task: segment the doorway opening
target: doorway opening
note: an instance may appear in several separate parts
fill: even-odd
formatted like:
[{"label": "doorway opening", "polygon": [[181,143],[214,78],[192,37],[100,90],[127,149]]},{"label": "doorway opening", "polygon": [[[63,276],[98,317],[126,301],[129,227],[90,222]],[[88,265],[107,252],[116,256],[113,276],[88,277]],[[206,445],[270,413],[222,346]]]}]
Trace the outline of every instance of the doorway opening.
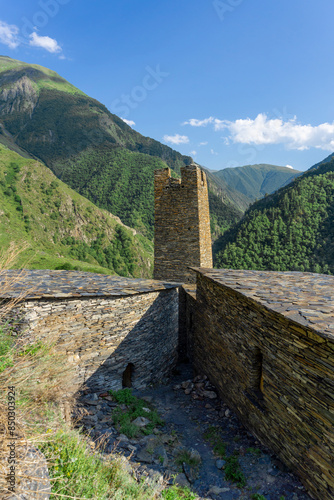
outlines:
[{"label": "doorway opening", "polygon": [[131,363],[129,363],[123,373],[122,380],[122,387],[125,388],[131,388],[132,386],[132,379],[134,371],[134,365]]}]

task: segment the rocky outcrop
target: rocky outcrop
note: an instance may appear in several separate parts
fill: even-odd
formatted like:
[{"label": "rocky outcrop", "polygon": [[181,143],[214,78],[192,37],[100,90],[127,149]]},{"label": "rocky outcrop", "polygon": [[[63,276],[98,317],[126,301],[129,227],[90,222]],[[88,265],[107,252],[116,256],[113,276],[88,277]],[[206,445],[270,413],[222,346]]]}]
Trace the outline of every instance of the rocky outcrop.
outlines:
[{"label": "rocky outcrop", "polygon": [[38,102],[38,86],[26,76],[22,76],[20,79],[7,86],[6,83],[6,78],[0,78],[0,85],[3,89],[0,93],[0,114],[13,114],[14,112],[27,113],[31,116]]}]

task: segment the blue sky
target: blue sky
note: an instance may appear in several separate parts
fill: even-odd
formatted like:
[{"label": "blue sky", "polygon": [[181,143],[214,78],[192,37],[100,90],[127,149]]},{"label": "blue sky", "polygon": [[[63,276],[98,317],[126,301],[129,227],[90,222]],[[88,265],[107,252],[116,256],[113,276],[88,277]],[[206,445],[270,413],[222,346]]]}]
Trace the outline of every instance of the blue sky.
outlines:
[{"label": "blue sky", "polygon": [[9,2],[2,1],[0,16],[0,54],[51,68],[88,94],[102,102],[112,111],[128,121],[137,131],[167,144],[184,154],[191,154],[196,162],[209,168],[214,169],[258,163],[271,163],[305,170],[334,151],[334,101],[333,97],[334,67],[334,4],[332,0],[268,0],[41,0],[13,0]]}]

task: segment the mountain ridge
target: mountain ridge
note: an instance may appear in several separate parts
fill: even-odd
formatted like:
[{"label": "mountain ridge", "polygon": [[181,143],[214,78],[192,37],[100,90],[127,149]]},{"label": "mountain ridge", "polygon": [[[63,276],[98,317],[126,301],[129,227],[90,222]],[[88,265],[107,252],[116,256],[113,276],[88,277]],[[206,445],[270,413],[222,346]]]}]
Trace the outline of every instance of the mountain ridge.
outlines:
[{"label": "mountain ridge", "polygon": [[253,165],[246,165],[241,167],[229,168],[223,169],[214,173],[215,177],[224,180],[230,187],[241,194],[241,204],[240,208],[247,209],[250,204],[268,194],[270,194],[284,185],[289,183],[297,176],[301,174],[300,171],[281,166],[266,164],[255,164]]},{"label": "mountain ridge", "polygon": [[242,218],[235,226],[224,234],[215,244],[215,266],[236,269],[250,269],[284,271],[303,271],[334,274],[334,154],[295,178],[293,182],[251,205]]},{"label": "mountain ridge", "polygon": [[[102,104],[77,89],[51,70],[6,58],[0,58],[0,141],[17,152],[38,159],[44,163],[63,181],[101,207],[121,218],[124,223],[152,239],[154,218],[153,213],[153,173],[156,168],[162,168],[168,165],[176,175],[180,175],[180,168],[192,162],[191,156],[185,156],[153,139],[143,136],[131,128],[120,118],[113,114]],[[227,190],[212,178],[210,193],[211,203],[214,207],[212,223],[215,228],[213,234],[218,235],[242,215],[239,209],[234,207]],[[228,223],[224,222],[224,227],[219,224],[225,212]],[[87,169],[87,164],[95,167]]]}]

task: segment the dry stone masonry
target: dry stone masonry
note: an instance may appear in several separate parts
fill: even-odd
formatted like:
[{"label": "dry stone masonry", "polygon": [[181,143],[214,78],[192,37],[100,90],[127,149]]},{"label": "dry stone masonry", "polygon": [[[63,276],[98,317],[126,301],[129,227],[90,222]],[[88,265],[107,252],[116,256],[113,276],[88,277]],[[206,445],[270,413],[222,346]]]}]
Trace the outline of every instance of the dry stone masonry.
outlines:
[{"label": "dry stone masonry", "polygon": [[158,279],[188,283],[195,283],[196,277],[194,272],[187,268],[187,266],[204,267],[212,267],[212,256],[209,209],[207,180],[204,172],[196,164],[181,167],[181,179],[172,178],[170,168],[155,170],[155,234],[154,277]]},{"label": "dry stone masonry", "polygon": [[334,277],[308,273],[298,273],[197,269],[197,288],[195,301],[193,291],[184,288],[182,292],[187,294],[185,316],[187,325],[188,341],[196,370],[207,375],[209,379],[219,390],[220,395],[237,414],[241,420],[262,442],[268,446],[287,464],[298,473],[308,490],[319,500],[333,500],[334,493]]},{"label": "dry stone masonry", "polygon": [[22,334],[32,341],[57,338],[57,348],[68,355],[68,364],[73,367],[72,392],[85,385],[92,391],[119,389],[124,385],[139,388],[163,380],[169,375],[177,360],[178,340],[178,288],[170,283],[166,284],[151,280],[139,280],[70,271],[28,271],[19,279],[14,278],[20,274],[16,271],[8,271],[1,274],[1,280],[12,281],[12,288],[5,295],[5,299],[25,295],[17,313],[20,318]]}]

